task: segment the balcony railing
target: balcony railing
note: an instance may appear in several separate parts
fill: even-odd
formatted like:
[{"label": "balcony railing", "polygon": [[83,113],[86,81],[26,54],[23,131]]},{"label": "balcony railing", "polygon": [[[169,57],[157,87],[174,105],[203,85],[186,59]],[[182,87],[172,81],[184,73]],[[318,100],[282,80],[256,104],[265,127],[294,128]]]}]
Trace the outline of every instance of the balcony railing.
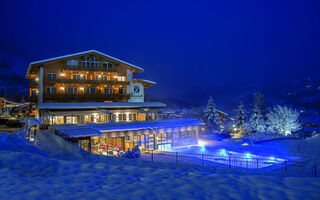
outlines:
[{"label": "balcony railing", "polygon": [[107,68],[100,66],[96,67],[90,66],[69,66],[65,65],[63,68],[66,70],[71,70],[88,71],[95,71],[112,72],[118,72],[118,67],[112,66],[114,67],[108,68]]},{"label": "balcony railing", "polygon": [[50,101],[64,102],[69,101],[76,101],[80,102],[91,101],[99,102],[108,101],[116,101],[114,102],[121,101],[127,101],[130,97],[130,95],[128,94],[73,94],[61,93],[57,93],[55,94],[44,94],[44,100],[45,102]]},{"label": "balcony railing", "polygon": [[125,81],[109,80],[90,80],[72,79],[61,78],[55,79],[50,79],[44,78],[44,80],[46,83],[53,84],[57,83],[72,84],[105,84],[120,85],[118,84],[124,85],[128,84],[129,86],[130,82],[129,81]]}]

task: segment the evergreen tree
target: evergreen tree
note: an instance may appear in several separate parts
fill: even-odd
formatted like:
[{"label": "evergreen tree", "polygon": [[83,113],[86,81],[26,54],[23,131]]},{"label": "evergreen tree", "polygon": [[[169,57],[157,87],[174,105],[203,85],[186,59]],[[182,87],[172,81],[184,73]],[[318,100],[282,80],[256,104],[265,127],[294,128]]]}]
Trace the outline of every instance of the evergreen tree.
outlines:
[{"label": "evergreen tree", "polygon": [[237,111],[237,116],[235,124],[236,126],[239,130],[239,132],[244,133],[245,131],[246,124],[245,122],[246,114],[244,109],[244,105],[241,103],[238,108]]},{"label": "evergreen tree", "polygon": [[219,115],[217,113],[213,100],[211,96],[208,101],[208,103],[205,110],[204,111],[204,119],[206,123],[208,128],[212,130],[213,129],[219,129],[219,124],[218,119],[219,121]]},{"label": "evergreen tree", "polygon": [[246,125],[246,129],[251,132],[265,132],[266,130],[266,119],[265,121],[266,115],[266,106],[263,95],[259,92],[256,92],[254,95],[254,101],[252,111],[249,122]]},{"label": "evergreen tree", "polygon": [[257,92],[254,94],[254,98],[253,111],[260,114],[265,118],[266,112],[267,114],[266,104],[264,98],[264,97],[261,92]]}]

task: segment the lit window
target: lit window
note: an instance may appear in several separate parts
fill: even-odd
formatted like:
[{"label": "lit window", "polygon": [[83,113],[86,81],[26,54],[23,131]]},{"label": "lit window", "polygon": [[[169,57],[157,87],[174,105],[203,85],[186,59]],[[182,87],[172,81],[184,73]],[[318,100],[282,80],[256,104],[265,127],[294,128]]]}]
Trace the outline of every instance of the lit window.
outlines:
[{"label": "lit window", "polygon": [[78,60],[72,59],[71,60],[67,60],[67,64],[66,62],[67,66],[78,66]]},{"label": "lit window", "polygon": [[115,78],[119,81],[125,81],[125,76],[118,76]]},{"label": "lit window", "polygon": [[58,93],[57,92],[57,88],[55,87],[47,87],[47,93],[52,94]]},{"label": "lit window", "polygon": [[136,116],[137,118],[136,113],[130,113],[129,116],[129,121],[136,121]]},{"label": "lit window", "polygon": [[57,78],[57,74],[55,73],[47,73],[47,78],[50,79],[56,79]]},{"label": "lit window", "polygon": [[113,89],[111,88],[104,88],[104,93],[107,94],[112,94],[113,93]]},{"label": "lit window", "polygon": [[119,93],[122,94],[126,94],[126,88],[119,88]]}]

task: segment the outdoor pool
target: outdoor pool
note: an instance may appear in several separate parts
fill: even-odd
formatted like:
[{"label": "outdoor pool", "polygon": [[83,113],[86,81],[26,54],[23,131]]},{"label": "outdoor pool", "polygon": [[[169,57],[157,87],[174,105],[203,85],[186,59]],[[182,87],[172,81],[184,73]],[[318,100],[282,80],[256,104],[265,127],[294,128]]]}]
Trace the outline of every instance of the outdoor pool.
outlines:
[{"label": "outdoor pool", "polygon": [[172,152],[176,152],[182,156],[192,157],[204,160],[206,162],[213,162],[219,164],[237,167],[246,168],[264,168],[281,164],[288,160],[281,158],[277,157],[273,155],[265,156],[267,155],[259,155],[252,152],[244,151],[243,152],[233,151],[223,148],[216,148],[204,146],[189,146],[191,147],[176,148],[169,150]]}]

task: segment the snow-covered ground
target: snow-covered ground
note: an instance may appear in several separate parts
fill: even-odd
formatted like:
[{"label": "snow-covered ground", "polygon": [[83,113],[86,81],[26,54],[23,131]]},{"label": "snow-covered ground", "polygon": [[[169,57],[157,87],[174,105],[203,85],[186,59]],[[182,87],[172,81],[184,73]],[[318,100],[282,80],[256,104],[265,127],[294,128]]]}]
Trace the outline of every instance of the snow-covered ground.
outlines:
[{"label": "snow-covered ground", "polygon": [[287,177],[265,176],[242,176],[234,174],[217,174],[215,168],[204,168],[200,166],[188,165],[178,165],[171,163],[155,163],[139,160],[132,160],[90,155],[49,132],[41,132],[39,136],[39,145],[35,147],[16,135],[3,133],[0,134],[0,199],[98,199],[217,199],[318,199],[320,195],[320,179],[311,177]]}]

